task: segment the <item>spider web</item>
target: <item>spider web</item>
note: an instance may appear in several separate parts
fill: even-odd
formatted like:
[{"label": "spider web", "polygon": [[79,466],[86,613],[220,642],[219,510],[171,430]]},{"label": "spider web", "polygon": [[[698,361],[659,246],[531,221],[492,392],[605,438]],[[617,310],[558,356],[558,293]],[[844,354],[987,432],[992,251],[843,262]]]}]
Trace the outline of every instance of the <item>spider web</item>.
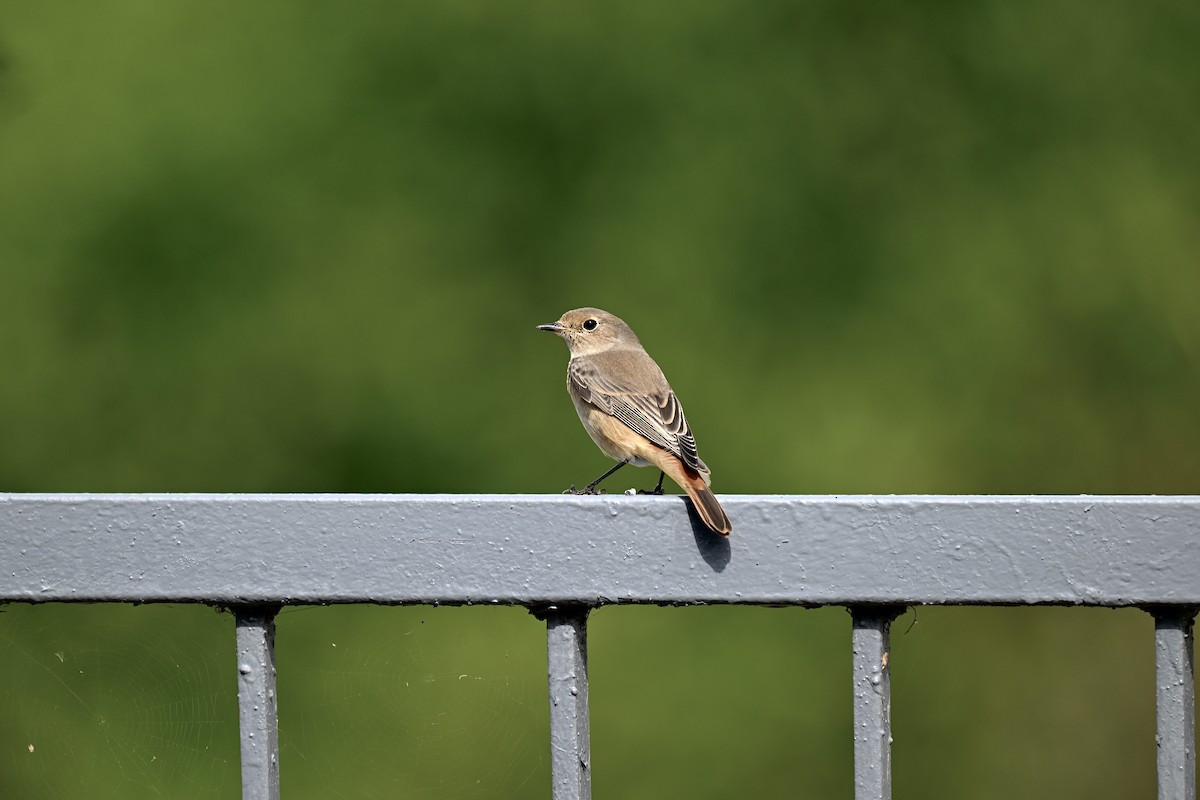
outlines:
[{"label": "spider web", "polygon": [[283,794],[327,798],[445,798],[449,799],[543,797],[547,786],[544,629],[523,610],[504,609],[336,607],[285,610],[278,619],[277,658],[279,670],[281,763]]},{"label": "spider web", "polygon": [[0,796],[15,798],[177,798],[235,796],[238,787],[236,683],[228,675],[232,655],[220,644],[228,638],[227,623],[209,609],[194,607],[157,607],[47,605],[6,607],[0,615],[0,659],[6,678],[0,688]]},{"label": "spider web", "polygon": [[[451,609],[344,606],[328,608],[287,608],[277,618],[282,793],[289,798],[542,798],[547,784],[544,628],[523,611],[514,609]],[[44,798],[236,798],[241,793],[233,618],[200,606],[54,605],[5,607],[0,618],[0,797],[33,800]]]}]

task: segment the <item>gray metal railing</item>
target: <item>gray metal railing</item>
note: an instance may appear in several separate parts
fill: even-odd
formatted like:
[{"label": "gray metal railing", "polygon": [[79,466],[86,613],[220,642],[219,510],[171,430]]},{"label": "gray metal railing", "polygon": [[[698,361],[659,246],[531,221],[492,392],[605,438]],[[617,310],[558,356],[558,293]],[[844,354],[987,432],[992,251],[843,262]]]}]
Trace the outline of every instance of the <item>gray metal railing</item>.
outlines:
[{"label": "gray metal railing", "polygon": [[243,798],[265,800],[280,796],[275,687],[274,616],[283,604],[521,604],[546,621],[553,798],[563,800],[590,798],[586,623],[591,608],[616,603],[842,605],[852,611],[856,798],[891,797],[889,624],[904,607],[923,604],[1139,606],[1155,618],[1158,797],[1195,800],[1193,621],[1200,602],[1200,497],[723,496],[736,530],[728,541],[708,534],[678,497],[595,496],[259,495],[68,495],[0,494],[0,602],[196,602],[230,607],[236,615]]}]

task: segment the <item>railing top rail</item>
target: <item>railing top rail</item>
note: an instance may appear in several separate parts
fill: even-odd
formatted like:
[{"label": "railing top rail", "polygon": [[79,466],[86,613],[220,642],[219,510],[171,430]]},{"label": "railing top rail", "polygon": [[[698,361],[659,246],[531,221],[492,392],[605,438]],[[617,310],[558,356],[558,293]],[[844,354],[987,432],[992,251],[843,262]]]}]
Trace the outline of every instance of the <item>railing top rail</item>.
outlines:
[{"label": "railing top rail", "polygon": [[515,495],[0,494],[0,602],[103,601],[132,602],[462,604],[742,603],[796,605],[859,604],[973,604],[1200,605],[1200,496],[721,496],[736,528],[728,541],[708,534],[680,497]]}]

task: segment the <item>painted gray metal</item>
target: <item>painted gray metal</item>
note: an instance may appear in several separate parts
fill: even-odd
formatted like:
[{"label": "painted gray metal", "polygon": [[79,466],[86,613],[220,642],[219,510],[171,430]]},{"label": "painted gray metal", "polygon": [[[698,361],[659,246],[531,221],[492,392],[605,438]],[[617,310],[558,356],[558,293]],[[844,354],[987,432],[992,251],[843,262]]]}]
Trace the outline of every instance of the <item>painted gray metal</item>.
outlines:
[{"label": "painted gray metal", "polygon": [[1195,706],[1194,685],[1194,609],[1155,609],[1155,616],[1158,800],[1196,800]]},{"label": "painted gray metal", "polygon": [[891,753],[890,634],[891,621],[904,609],[896,607],[879,607],[862,606],[852,608],[852,659],[855,784],[855,800],[889,800],[891,796]]},{"label": "painted gray metal", "polygon": [[586,625],[588,609],[579,605],[549,609],[546,615],[547,638],[552,786],[552,800],[591,800],[590,749]]},{"label": "painted gray metal", "polygon": [[1081,604],[1115,606],[1156,603],[1200,605],[1200,497],[725,496],[720,499],[736,525],[729,540],[709,535],[679,496],[413,495],[0,495],[0,601],[192,601],[216,604],[360,602],[553,604],[657,603],[864,604]]},{"label": "painted gray metal", "polygon": [[255,606],[235,609],[241,761],[242,800],[280,800],[280,775],[279,771],[276,678],[274,646],[276,607]]},{"label": "painted gray metal", "polygon": [[233,607],[236,618],[244,797],[248,800],[278,800],[279,784],[273,617],[279,604],[357,602],[420,604],[504,603],[527,606],[546,617],[554,800],[590,799],[586,630],[588,608],[609,603],[842,604],[852,609],[856,798],[890,798],[890,623],[901,606],[917,604],[1073,604],[1147,607],[1156,617],[1159,798],[1195,800],[1193,621],[1200,591],[1200,497],[728,496],[721,499],[736,525],[730,540],[710,535],[680,497],[345,495],[64,495],[0,494],[0,602],[200,602]]}]

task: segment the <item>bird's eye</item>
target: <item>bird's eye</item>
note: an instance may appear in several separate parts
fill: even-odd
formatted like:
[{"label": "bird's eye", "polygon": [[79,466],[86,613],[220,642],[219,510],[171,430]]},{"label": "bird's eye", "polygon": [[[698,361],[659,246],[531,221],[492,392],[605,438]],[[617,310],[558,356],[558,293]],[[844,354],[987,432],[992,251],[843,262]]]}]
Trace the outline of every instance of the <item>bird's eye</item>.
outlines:
[{"label": "bird's eye", "polygon": [[598,321],[595,319],[589,319],[584,322],[582,326],[584,330],[588,331],[592,331],[596,329],[598,325]]}]

